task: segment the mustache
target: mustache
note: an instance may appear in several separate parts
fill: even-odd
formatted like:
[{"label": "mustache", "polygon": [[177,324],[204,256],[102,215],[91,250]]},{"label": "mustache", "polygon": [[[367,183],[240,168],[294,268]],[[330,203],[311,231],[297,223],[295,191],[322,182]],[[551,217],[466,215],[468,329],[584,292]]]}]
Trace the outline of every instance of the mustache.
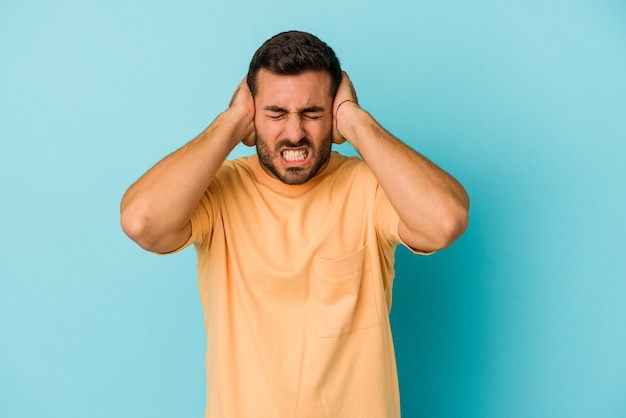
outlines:
[{"label": "mustache", "polygon": [[296,143],[292,143],[294,142],[284,139],[285,140],[280,140],[276,145],[277,150],[278,149],[285,148],[292,148],[307,147],[314,148],[313,145],[312,141],[308,138],[307,137],[303,137]]}]

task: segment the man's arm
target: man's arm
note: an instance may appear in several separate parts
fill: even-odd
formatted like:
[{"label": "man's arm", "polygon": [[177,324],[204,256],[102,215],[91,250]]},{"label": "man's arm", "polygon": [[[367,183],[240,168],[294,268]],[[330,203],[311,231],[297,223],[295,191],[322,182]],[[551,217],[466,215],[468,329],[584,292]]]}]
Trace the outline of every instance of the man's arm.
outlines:
[{"label": "man's arm", "polygon": [[159,253],[166,253],[180,248],[191,235],[190,217],[199,200],[228,154],[241,141],[248,145],[254,144],[254,103],[245,79],[238,87],[227,110],[218,116],[212,124],[196,138],[159,162],[128,189],[121,202],[121,225],[125,233],[144,249]]},{"label": "man's arm", "polygon": [[469,198],[461,184],[426,158],[410,148],[387,132],[365,111],[358,106],[355,91],[345,72],[342,82],[335,98],[334,109],[334,142],[339,143],[345,138],[353,145],[371,169],[400,217],[399,234],[406,244],[417,250],[432,251],[442,249],[452,244],[466,229],[468,222]]}]

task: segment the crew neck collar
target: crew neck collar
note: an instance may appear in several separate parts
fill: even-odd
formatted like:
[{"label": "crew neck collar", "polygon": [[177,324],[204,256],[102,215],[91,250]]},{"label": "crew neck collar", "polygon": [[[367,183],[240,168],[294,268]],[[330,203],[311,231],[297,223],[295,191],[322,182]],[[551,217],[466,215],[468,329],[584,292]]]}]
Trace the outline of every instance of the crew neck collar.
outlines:
[{"label": "crew neck collar", "polygon": [[297,185],[292,185],[286,184],[268,173],[262,167],[257,154],[250,155],[248,165],[257,181],[272,190],[282,195],[289,196],[297,196],[310,190],[331,172],[334,170],[338,162],[337,153],[333,151],[327,164],[312,178],[303,184]]}]

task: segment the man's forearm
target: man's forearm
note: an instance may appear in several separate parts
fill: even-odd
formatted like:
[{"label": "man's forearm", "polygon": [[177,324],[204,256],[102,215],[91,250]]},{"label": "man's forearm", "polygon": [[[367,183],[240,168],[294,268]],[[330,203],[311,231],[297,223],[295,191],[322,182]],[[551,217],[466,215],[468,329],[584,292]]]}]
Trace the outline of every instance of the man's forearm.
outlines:
[{"label": "man's forearm", "polygon": [[400,217],[400,236],[413,248],[426,251],[437,250],[447,247],[463,233],[467,226],[468,218],[469,199],[463,187],[452,177],[427,159],[404,144],[386,131],[367,113],[353,102],[343,104],[338,116],[339,130],[361,155],[375,175]]},{"label": "man's forearm", "polygon": [[239,141],[244,138],[249,127],[241,122],[242,118],[234,111],[230,109],[223,113],[203,132],[193,140],[159,162],[128,189],[121,202],[121,224],[125,233],[145,249],[157,252],[167,252],[177,249],[189,237],[190,231],[189,219],[202,194],[225,159]]}]

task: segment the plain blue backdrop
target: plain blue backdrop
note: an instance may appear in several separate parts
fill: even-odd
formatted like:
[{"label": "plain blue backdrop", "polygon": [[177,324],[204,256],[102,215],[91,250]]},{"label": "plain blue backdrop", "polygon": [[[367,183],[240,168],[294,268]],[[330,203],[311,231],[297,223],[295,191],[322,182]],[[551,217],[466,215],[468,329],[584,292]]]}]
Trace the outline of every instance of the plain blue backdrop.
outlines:
[{"label": "plain blue backdrop", "polygon": [[[173,0],[169,1],[0,0],[0,417],[20,418],[129,417],[201,417],[204,409],[204,332],[196,282],[193,249],[167,258],[145,253],[123,235],[119,227],[119,201],[125,189],[151,165],[201,132],[226,106],[256,47],[273,34],[290,28],[311,31],[332,45],[354,82],[362,105],[387,129],[460,179],[473,199],[469,231],[449,249],[426,259],[399,248],[392,318],[397,351],[404,417],[453,418],[626,418],[626,171],[626,3],[616,0],[558,1],[457,1],[391,0],[383,2],[323,0],[315,2]],[[242,146],[233,155],[251,152]]]}]

